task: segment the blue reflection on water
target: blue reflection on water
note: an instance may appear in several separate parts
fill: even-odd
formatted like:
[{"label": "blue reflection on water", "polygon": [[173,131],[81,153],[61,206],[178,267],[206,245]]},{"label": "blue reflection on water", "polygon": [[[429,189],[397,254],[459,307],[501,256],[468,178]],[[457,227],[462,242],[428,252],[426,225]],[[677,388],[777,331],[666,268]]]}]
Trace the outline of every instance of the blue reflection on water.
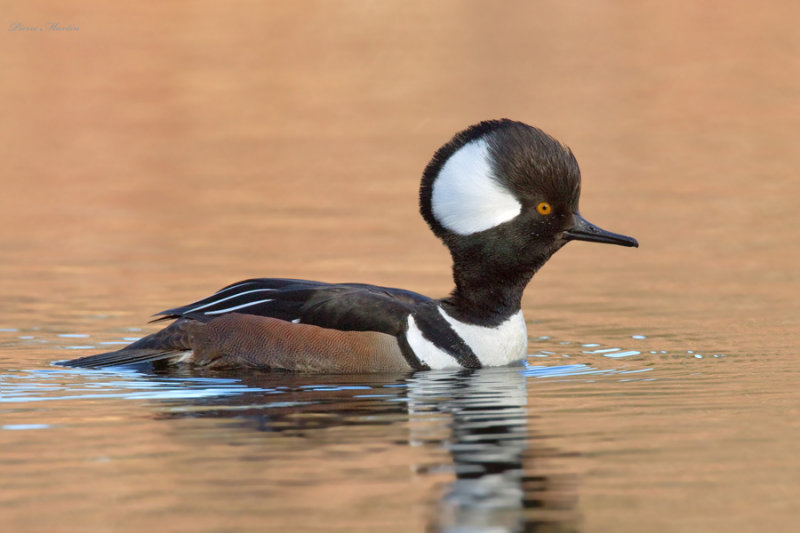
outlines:
[{"label": "blue reflection on water", "polygon": [[27,430],[46,429],[52,426],[49,424],[6,424],[1,426],[0,425],[0,430]]},{"label": "blue reflection on water", "polygon": [[233,378],[181,377],[161,377],[121,368],[113,370],[53,369],[31,370],[17,374],[0,376],[3,391],[0,395],[0,403],[10,403],[73,400],[79,399],[118,398],[137,400],[188,399],[234,395],[246,392],[269,392],[268,390],[250,387]]},{"label": "blue reflection on water", "polygon": [[[31,370],[0,376],[3,385],[0,403],[32,402],[108,398],[119,398],[135,400],[172,400],[206,398],[236,395],[247,393],[262,393],[281,394],[288,389],[273,379],[274,387],[267,388],[248,385],[236,376],[228,377],[181,376],[159,375],[128,368],[119,367],[104,370],[55,368]],[[541,379],[648,372],[652,368],[628,369],[599,369],[584,363],[561,365],[534,365],[526,362],[519,372],[525,377]],[[375,388],[367,383],[336,383],[336,377],[330,377],[322,383],[305,384],[295,383],[294,389],[322,392],[343,391],[368,391]],[[624,357],[636,352],[619,352],[618,347],[583,352],[583,353],[613,357]],[[376,394],[361,393],[357,396],[365,398],[393,397],[376,390]],[[551,352],[542,351],[532,354],[530,358],[556,355]],[[403,383],[386,383],[380,387],[403,387]]]},{"label": "blue reflection on water", "polygon": [[638,373],[651,371],[652,367],[636,369],[598,369],[585,364],[569,364],[571,365],[543,366],[526,365],[522,372],[527,377],[543,378],[554,377],[592,375],[602,375],[625,374]]}]

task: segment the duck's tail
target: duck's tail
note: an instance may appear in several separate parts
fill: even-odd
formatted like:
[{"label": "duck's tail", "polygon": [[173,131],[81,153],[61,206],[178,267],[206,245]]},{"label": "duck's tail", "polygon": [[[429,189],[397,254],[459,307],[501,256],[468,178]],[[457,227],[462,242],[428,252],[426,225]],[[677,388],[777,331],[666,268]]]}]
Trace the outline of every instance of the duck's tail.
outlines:
[{"label": "duck's tail", "polygon": [[196,330],[200,323],[190,319],[180,319],[162,330],[145,337],[120,350],[87,356],[70,360],[55,362],[59,365],[70,367],[81,367],[98,368],[174,360],[178,360],[191,350],[191,342]]}]

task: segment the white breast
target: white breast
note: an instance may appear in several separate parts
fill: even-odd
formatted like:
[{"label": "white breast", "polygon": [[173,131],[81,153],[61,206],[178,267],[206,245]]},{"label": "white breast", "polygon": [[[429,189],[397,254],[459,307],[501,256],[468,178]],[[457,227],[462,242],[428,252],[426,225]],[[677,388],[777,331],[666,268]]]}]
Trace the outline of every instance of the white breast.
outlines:
[{"label": "white breast", "polygon": [[[526,356],[528,341],[526,324],[521,310],[496,327],[487,327],[463,323],[448,315],[442,308],[438,308],[439,312],[466,344],[471,348],[483,366],[502,366],[523,360]],[[417,356],[432,369],[459,368],[458,362],[451,355],[437,347],[434,343],[424,338],[411,314],[408,320],[407,340]]]},{"label": "white breast", "polygon": [[439,312],[457,333],[473,351],[484,366],[503,366],[524,359],[527,353],[528,340],[526,324],[521,310],[496,327],[487,327],[460,322],[447,314],[443,309],[439,307]]}]

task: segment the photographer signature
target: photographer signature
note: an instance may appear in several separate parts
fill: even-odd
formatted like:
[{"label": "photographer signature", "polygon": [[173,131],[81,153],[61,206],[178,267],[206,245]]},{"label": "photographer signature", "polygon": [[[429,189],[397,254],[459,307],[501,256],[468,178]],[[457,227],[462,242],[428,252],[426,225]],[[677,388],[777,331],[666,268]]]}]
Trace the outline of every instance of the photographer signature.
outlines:
[{"label": "photographer signature", "polygon": [[13,22],[9,24],[8,31],[29,32],[41,32],[45,31],[68,32],[80,31],[80,26],[72,24],[67,25],[63,25],[57,22],[49,22],[40,26],[24,24],[20,22]]}]

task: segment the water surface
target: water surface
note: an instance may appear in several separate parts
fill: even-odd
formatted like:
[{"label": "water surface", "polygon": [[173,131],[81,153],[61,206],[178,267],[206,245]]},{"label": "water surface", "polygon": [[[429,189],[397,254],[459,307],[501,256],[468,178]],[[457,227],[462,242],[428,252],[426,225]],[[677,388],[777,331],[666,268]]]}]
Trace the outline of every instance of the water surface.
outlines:
[{"label": "water surface", "polygon": [[[0,162],[0,522],[7,531],[721,531],[796,531],[800,525],[800,383],[797,368],[800,160],[796,147],[800,132],[797,3],[775,1],[764,5],[679,2],[633,6],[508,2],[489,7],[471,3],[347,2],[225,7],[213,3],[80,7],[41,1],[18,9],[13,19],[31,27],[53,19],[81,28],[73,33],[0,31]],[[331,376],[154,374],[143,369],[95,371],[54,367],[51,362],[123,345],[154,330],[147,317],[248,277],[275,276],[385,284],[439,297],[450,290],[449,257],[416,212],[418,179],[431,154],[456,131],[479,120],[503,115],[538,125],[573,147],[584,174],[581,212],[598,225],[639,238],[639,250],[572,242],[537,274],[523,301],[531,342],[526,367],[384,376]]]}]

